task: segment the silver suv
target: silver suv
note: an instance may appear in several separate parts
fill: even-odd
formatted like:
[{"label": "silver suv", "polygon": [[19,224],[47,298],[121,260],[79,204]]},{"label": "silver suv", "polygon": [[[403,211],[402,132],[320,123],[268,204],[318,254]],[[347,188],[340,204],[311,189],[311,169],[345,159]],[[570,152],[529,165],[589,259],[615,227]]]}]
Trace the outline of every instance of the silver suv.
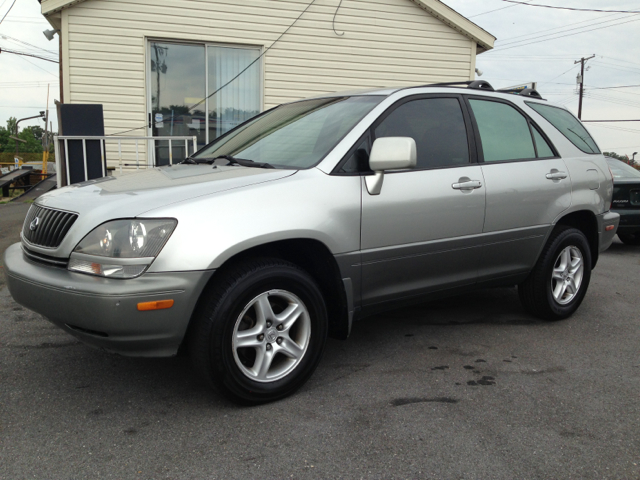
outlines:
[{"label": "silver suv", "polygon": [[523,307],[538,317],[554,321],[570,316],[582,302],[599,253],[611,245],[620,217],[610,211],[613,178],[595,142],[571,112],[542,100],[534,90],[519,95],[496,92],[484,81],[333,95],[281,105],[234,128],[180,164],[73,185],[42,196],[32,206],[25,221],[21,243],[8,248],[4,257],[10,292],[16,300],[88,344],[130,356],[171,356],[184,346],[207,381],[238,403],[259,403],[281,398],[300,388],[319,364],[327,336],[347,338],[354,320],[388,308],[481,287],[518,285]]}]

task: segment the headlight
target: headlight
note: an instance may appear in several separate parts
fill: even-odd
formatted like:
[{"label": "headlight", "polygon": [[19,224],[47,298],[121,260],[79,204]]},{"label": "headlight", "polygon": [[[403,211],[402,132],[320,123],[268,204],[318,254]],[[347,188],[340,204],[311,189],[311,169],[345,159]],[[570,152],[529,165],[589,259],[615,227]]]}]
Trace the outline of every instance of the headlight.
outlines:
[{"label": "headlight", "polygon": [[132,278],[141,275],[160,252],[166,242],[173,232],[177,224],[176,219],[129,219],[111,221],[97,227],[84,238],[76,247],[71,255],[68,267],[69,270],[112,278]]}]

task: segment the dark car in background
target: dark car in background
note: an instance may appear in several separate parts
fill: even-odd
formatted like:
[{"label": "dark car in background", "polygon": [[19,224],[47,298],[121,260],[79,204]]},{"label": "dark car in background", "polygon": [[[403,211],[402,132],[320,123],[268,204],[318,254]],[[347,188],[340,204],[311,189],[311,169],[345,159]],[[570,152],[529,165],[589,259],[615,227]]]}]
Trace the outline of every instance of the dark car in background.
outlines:
[{"label": "dark car in background", "polygon": [[605,157],[608,163],[614,178],[614,185],[612,205],[611,210],[620,214],[620,222],[617,232],[618,236],[623,243],[630,245],[640,245],[640,171],[620,160],[610,157]]}]

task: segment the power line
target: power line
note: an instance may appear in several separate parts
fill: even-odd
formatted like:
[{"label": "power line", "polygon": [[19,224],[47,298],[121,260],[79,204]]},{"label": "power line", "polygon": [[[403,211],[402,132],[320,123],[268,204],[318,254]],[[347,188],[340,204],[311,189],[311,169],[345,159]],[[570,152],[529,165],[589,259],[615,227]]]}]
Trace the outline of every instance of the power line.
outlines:
[{"label": "power line", "polygon": [[[581,30],[577,32],[563,36],[573,35],[598,29],[582,30],[586,28],[616,21],[631,17],[636,17],[638,14],[632,14],[609,20],[595,22],[591,24],[564,30],[557,32],[534,37],[531,36],[544,31],[536,32],[523,36],[528,36],[533,38],[527,38],[520,40],[513,41],[505,43],[496,47],[496,50],[509,46],[524,42],[528,42],[532,40],[538,40],[547,37],[553,37],[557,35],[564,34],[577,30]],[[628,22],[619,22],[618,23],[614,23],[598,28],[606,28]],[[517,36],[512,38],[518,38]],[[561,36],[556,38],[562,38]]]},{"label": "power line", "polygon": [[620,86],[600,87],[592,87],[590,88],[591,90],[608,89],[629,88],[635,88],[640,87],[640,84],[636,85],[628,85]]},{"label": "power line", "polygon": [[[0,20],[0,24],[2,24],[2,23],[9,13],[15,4],[16,2],[16,0],[13,0],[13,2],[5,14]],[[4,6],[4,3],[3,4]]]},{"label": "power line", "polygon": [[602,128],[606,128],[606,129],[619,131],[627,133],[640,133],[640,130],[624,128],[623,127],[619,127],[604,125],[596,125],[598,124],[594,125],[594,126]]},{"label": "power line", "polygon": [[562,76],[576,68],[576,67],[575,63],[570,69],[551,79],[547,81],[538,82],[540,83],[538,84],[551,83],[551,81],[556,79]]},{"label": "power line", "polygon": [[[566,27],[586,23],[593,22],[593,19],[590,19],[564,25],[559,27],[555,27],[526,34],[506,38],[500,40],[501,42],[516,43],[511,41],[518,38],[527,37],[535,35],[539,33],[548,32],[555,30],[562,30],[562,31],[553,33],[548,35],[554,35],[559,33],[563,33],[567,32]],[[625,18],[634,15],[627,15],[623,16],[619,16],[614,19],[599,21],[581,27],[577,27],[571,30],[583,28],[603,23],[605,23]],[[613,14],[608,16],[610,17],[618,14]],[[520,41],[526,41],[525,39]]]},{"label": "power line", "polygon": [[564,7],[545,5],[539,4],[527,3],[522,1],[512,0],[503,0],[501,1],[515,4],[546,8],[555,9],[575,11],[593,12],[608,13],[640,13],[640,11],[618,10],[587,9],[576,8],[570,7]]},{"label": "power line", "polygon": [[0,54],[5,53],[13,54],[23,56],[31,57],[36,58],[50,62],[55,63],[59,63],[59,61],[41,56],[24,52],[21,52],[9,50],[1,48],[0,49]]},{"label": "power line", "polygon": [[515,7],[519,5],[511,5],[509,6],[503,7],[496,9],[495,9],[470,16],[466,17],[468,18],[472,18],[490,13],[497,11]]},{"label": "power line", "polygon": [[17,57],[23,60],[41,70],[57,78],[60,76],[57,74],[55,74],[33,63],[23,56],[19,56]]},{"label": "power line", "polygon": [[531,42],[518,45],[508,46],[504,48],[497,47],[494,51],[501,51],[524,46],[536,43],[540,43],[548,41],[562,38],[566,37],[580,34],[601,29],[624,24],[639,21],[640,19],[634,19],[626,22],[622,22],[605,26],[573,33],[571,34],[563,35],[551,38],[543,39],[531,39],[530,38]]},{"label": "power line", "polygon": [[43,48],[29,43],[4,33],[0,35],[0,38],[5,39],[2,37],[5,37],[11,41],[20,43],[21,44],[38,49],[50,54],[57,55],[58,55],[58,51],[48,50]]}]

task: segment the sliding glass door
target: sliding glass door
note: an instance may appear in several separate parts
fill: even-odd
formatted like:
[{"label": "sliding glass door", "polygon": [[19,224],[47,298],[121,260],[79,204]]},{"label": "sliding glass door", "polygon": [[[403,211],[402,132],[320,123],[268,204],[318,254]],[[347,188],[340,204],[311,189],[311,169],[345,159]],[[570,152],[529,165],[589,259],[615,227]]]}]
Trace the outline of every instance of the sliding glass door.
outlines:
[{"label": "sliding glass door", "polygon": [[[198,149],[240,123],[260,113],[262,98],[260,54],[260,47],[243,47],[149,41],[149,122],[153,136],[197,136]],[[170,163],[169,141],[155,141],[155,165],[166,165]],[[191,143],[187,151],[183,142],[172,142],[173,163],[179,162],[193,152]]]}]

